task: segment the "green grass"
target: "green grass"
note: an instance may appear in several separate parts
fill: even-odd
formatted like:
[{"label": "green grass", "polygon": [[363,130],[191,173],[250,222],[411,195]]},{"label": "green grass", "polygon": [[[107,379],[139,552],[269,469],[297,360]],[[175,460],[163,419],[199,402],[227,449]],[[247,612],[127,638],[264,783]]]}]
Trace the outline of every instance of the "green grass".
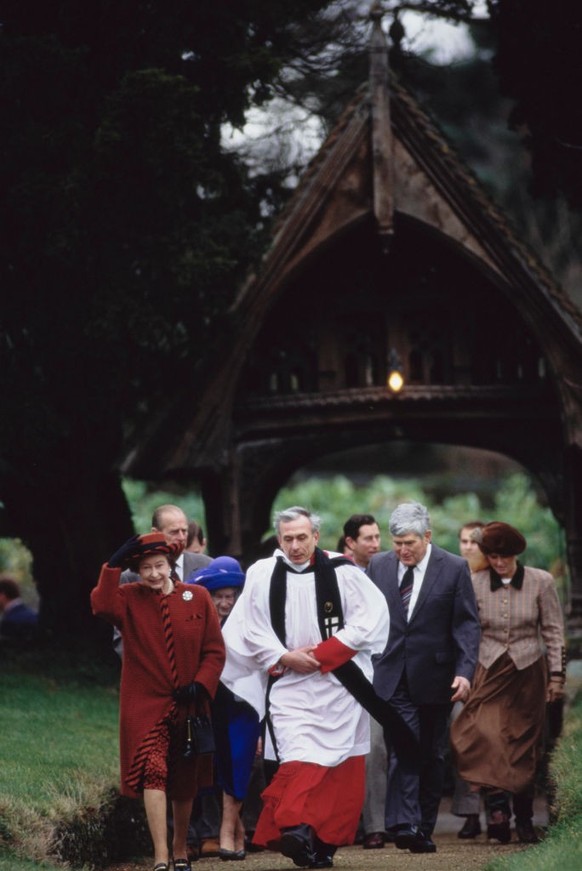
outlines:
[{"label": "green grass", "polygon": [[[101,664],[48,651],[24,651],[17,657],[0,650],[2,665],[0,679],[0,871],[56,870],[63,867],[55,857],[68,860],[73,868],[105,867],[112,858],[108,850],[135,847],[136,839],[143,835],[147,853],[150,847],[146,828],[135,802],[118,798],[118,727],[117,664],[114,660],[104,669]],[[582,695],[569,711],[564,732],[551,764],[556,786],[556,821],[544,843],[504,857],[497,857],[486,866],[486,871],[579,871],[582,867]]]},{"label": "green grass", "polygon": [[47,862],[43,862],[21,859],[15,854],[9,851],[5,852],[0,849],[0,871],[34,871],[40,869],[45,869],[45,871],[62,871],[62,866],[58,866]]},{"label": "green grass", "polygon": [[570,871],[580,871],[582,867],[582,696],[579,696],[575,704],[568,714],[563,734],[551,761],[551,771],[556,787],[555,815],[556,823],[550,827],[548,835],[544,841],[538,845],[507,857],[499,857],[486,865],[485,871]]},{"label": "green grass", "polygon": [[[118,782],[118,699],[115,679],[108,670],[102,673],[89,663],[72,662],[49,651],[21,652],[19,656],[12,652],[2,650],[3,668],[0,674],[0,726],[2,763],[0,767],[0,871],[42,866],[37,863],[49,858],[56,828],[78,819],[81,809],[99,808]],[[36,864],[25,863],[24,859],[33,860]]]}]

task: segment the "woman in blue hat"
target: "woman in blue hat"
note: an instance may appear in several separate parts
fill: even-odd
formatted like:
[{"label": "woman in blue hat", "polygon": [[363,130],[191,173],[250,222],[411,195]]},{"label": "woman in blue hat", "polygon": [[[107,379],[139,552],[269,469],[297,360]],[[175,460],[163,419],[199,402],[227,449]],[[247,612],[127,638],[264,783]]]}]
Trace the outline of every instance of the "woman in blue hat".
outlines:
[{"label": "woman in blue hat", "polygon": [[[245,859],[245,832],[240,813],[247,791],[260,733],[260,725],[257,713],[248,703],[234,694],[220,682],[213,705],[213,722],[216,744],[215,762],[217,783],[222,789],[222,815],[219,856],[224,861]],[[232,610],[244,585],[245,576],[237,560],[227,555],[215,558],[211,564],[195,573],[188,582],[205,587],[211,595],[222,627]]]}]

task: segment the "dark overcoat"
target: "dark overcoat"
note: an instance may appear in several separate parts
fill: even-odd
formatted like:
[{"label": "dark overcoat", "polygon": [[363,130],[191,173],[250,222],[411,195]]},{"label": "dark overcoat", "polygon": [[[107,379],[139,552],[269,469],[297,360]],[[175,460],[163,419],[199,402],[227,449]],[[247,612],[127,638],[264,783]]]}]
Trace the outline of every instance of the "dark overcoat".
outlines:
[{"label": "dark overcoat", "polygon": [[451,684],[455,676],[462,676],[471,681],[477,663],[480,635],[480,626],[474,591],[468,566],[465,560],[433,545],[420,592],[414,608],[407,621],[398,587],[398,558],[394,552],[384,552],[373,556],[367,570],[368,575],[385,595],[390,613],[390,631],[386,649],[374,660],[374,687],[378,695],[385,699],[391,698],[405,671],[410,699],[416,705],[448,703],[452,696]]}]

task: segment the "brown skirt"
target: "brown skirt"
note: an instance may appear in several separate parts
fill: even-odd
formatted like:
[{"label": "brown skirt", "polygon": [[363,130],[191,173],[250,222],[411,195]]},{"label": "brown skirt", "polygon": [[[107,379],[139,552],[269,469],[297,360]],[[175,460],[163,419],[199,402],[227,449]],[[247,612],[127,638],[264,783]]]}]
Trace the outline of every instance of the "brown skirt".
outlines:
[{"label": "brown skirt", "polygon": [[487,669],[478,664],[470,697],[451,727],[451,741],[453,756],[459,775],[463,780],[480,787],[491,787],[515,793],[520,792],[533,782],[542,751],[546,698],[547,670],[543,656],[526,669],[518,670],[508,654],[504,654]]}]

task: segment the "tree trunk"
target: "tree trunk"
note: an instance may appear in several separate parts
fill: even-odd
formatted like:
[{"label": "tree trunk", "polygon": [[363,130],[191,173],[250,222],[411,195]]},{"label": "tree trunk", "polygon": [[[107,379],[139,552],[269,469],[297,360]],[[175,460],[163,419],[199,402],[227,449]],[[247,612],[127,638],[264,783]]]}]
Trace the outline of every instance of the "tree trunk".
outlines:
[{"label": "tree trunk", "polygon": [[39,459],[32,473],[29,469],[18,474],[12,474],[2,480],[2,498],[5,506],[7,534],[20,538],[31,551],[33,558],[33,576],[40,596],[40,630],[43,638],[57,642],[59,647],[82,648],[100,647],[104,649],[111,646],[111,626],[91,615],[89,595],[97,581],[100,567],[121,543],[133,534],[131,515],[122,487],[119,473],[95,452],[72,449],[65,460]]}]

